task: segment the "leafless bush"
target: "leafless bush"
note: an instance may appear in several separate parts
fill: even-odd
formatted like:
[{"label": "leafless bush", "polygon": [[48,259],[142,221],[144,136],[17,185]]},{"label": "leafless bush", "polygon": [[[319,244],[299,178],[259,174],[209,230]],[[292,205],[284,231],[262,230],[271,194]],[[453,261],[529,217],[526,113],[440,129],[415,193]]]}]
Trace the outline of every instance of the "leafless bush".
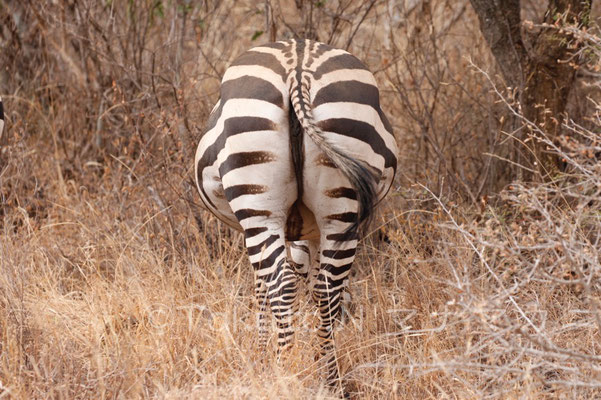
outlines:
[{"label": "leafless bush", "polygon": [[[585,127],[569,119],[563,126],[565,133],[558,144],[547,138],[540,128],[524,118],[511,102],[502,100],[532,134],[531,140],[539,139],[566,164],[564,172],[558,173],[550,182],[534,184],[515,182],[500,194],[497,204],[487,206],[485,212],[475,220],[435,196],[448,221],[439,225],[446,233],[439,234],[447,240],[435,244],[434,257],[447,267],[445,291],[449,297],[443,311],[437,312],[443,319],[448,340],[456,343],[452,350],[433,356],[430,364],[408,363],[401,368],[412,368],[426,375],[441,371],[460,381],[476,379],[480,384],[473,392],[479,398],[513,397],[518,392],[530,397],[570,397],[577,389],[579,397],[595,397],[601,389],[601,359],[598,355],[597,335],[601,327],[601,175],[600,108],[596,103]],[[593,33],[586,46],[592,54],[598,41],[598,35]]]}]

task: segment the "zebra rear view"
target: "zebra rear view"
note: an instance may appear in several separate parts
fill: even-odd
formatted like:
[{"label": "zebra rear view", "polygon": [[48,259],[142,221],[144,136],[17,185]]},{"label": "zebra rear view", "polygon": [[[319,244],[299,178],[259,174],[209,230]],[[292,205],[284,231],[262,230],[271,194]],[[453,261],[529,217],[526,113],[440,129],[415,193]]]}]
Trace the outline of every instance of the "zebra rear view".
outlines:
[{"label": "zebra rear view", "polygon": [[222,82],[220,99],[212,111],[196,152],[195,173],[200,196],[205,207],[230,226],[244,232],[246,248],[254,271],[260,344],[265,346],[268,336],[266,314],[269,309],[276,321],[279,352],[291,345],[293,332],[292,318],[296,310],[298,277],[307,279],[320,316],[318,332],[329,385],[339,385],[339,374],[333,339],[333,324],[340,311],[341,293],[353,262],[360,233],[379,202],[389,190],[395,174],[397,148],[390,124],[380,107],[379,94],[374,77],[359,60],[347,52],[311,40],[288,40],[256,47],[240,55],[225,72]]}]

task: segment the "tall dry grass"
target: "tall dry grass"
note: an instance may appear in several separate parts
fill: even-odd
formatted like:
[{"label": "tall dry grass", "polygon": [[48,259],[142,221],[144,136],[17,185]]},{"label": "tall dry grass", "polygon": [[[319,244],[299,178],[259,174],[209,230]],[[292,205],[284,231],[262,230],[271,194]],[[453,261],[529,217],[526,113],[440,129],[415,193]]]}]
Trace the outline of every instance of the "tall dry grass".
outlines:
[{"label": "tall dry grass", "polygon": [[[515,129],[529,124],[502,94],[489,55],[468,2],[319,2],[299,1],[263,2],[111,1],[4,2],[1,8],[0,93],[4,101],[7,122],[0,151],[0,398],[332,398],[323,385],[315,332],[316,313],[307,296],[303,296],[295,345],[280,363],[271,345],[266,355],[258,352],[252,296],[252,276],[240,236],[200,209],[191,179],[193,151],[205,119],[217,96],[219,78],[232,57],[253,44],[297,32],[348,48],[368,63],[382,86],[383,103],[398,133],[403,171],[359,253],[349,286],[352,297],[336,335],[346,389],[356,398],[472,399],[493,398],[596,398],[601,392],[599,345],[600,209],[599,130],[599,33],[573,31],[569,40],[583,40],[581,91],[587,99],[575,98],[562,142],[547,144],[565,160],[566,168],[551,182],[535,185],[516,181],[497,194],[519,167],[502,161],[520,145],[507,137]],[[525,2],[524,14],[536,14],[536,4]]]}]

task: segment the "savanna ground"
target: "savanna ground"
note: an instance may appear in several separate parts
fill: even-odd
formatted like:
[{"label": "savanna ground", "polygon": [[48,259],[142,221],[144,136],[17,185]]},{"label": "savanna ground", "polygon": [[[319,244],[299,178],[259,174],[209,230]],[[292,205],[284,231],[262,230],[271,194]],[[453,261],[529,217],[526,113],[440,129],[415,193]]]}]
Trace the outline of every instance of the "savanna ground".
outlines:
[{"label": "savanna ground", "polygon": [[[393,123],[401,150],[399,176],[359,253],[350,282],[351,301],[336,335],[344,384],[353,397],[413,399],[596,398],[601,397],[601,259],[601,159],[599,91],[601,42],[596,26],[596,8],[588,30],[564,28],[562,40],[578,42],[580,51],[571,61],[579,68],[558,141],[548,141],[547,147],[561,158],[564,167],[547,180],[523,181],[514,156],[528,140],[516,139],[515,132],[541,130],[523,117],[502,82],[469,1],[248,1],[192,2],[181,0],[50,1],[46,2],[0,1],[0,91],[6,111],[6,127],[0,141],[0,398],[325,398],[333,396],[322,386],[314,310],[304,295],[295,346],[279,364],[273,346],[266,355],[258,352],[252,294],[252,276],[241,237],[201,210],[192,180],[193,156],[204,122],[218,96],[219,79],[231,59],[250,46],[296,33],[346,48],[366,62],[380,83],[383,106]],[[545,2],[522,1],[525,34],[536,35],[545,9]]]}]

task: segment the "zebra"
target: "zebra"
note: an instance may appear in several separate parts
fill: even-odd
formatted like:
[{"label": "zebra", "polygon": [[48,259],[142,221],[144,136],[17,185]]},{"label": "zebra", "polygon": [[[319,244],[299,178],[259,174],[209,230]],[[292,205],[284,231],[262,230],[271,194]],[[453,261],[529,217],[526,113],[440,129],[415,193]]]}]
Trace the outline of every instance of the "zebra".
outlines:
[{"label": "zebra", "polygon": [[206,129],[199,141],[195,157],[195,177],[202,204],[225,224],[244,233],[245,246],[254,272],[260,346],[266,346],[268,338],[266,315],[268,308],[275,319],[279,355],[291,345],[293,334],[293,318],[297,310],[298,277],[308,279],[311,293],[319,311],[320,356],[325,362],[328,385],[340,387],[339,370],[333,338],[333,325],[340,312],[343,292],[355,254],[358,241],[376,206],[390,189],[397,167],[397,146],[391,125],[380,106],[379,93],[374,76],[361,61],[348,52],[311,40],[290,39],[254,47],[238,57],[225,72],[220,86],[220,97],[209,116]]}]

